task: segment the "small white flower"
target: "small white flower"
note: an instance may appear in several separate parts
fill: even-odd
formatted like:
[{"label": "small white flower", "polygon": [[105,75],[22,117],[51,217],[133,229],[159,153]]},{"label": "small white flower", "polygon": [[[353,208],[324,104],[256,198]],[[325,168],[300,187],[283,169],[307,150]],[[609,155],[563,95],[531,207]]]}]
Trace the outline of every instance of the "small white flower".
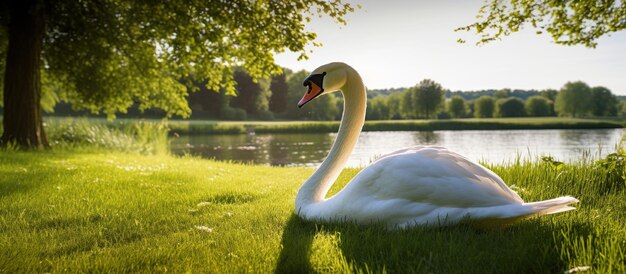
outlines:
[{"label": "small white flower", "polygon": [[213,233],[213,229],[206,226],[195,226],[196,229],[211,233],[212,231]]},{"label": "small white flower", "polygon": [[227,257],[234,258],[238,258],[238,255],[234,254],[236,253],[231,252],[227,254]]},{"label": "small white flower", "polygon": [[197,204],[197,207],[203,207],[207,206],[211,204],[211,202],[201,202]]},{"label": "small white flower", "polygon": [[581,272],[584,272],[589,270],[592,268],[589,266],[577,266],[579,267],[575,267],[564,272],[566,274]]}]

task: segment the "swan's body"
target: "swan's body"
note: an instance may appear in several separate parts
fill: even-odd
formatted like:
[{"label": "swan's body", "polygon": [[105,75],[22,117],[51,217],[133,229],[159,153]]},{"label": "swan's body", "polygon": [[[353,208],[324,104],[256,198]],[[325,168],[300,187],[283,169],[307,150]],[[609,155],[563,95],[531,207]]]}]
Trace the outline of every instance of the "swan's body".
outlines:
[{"label": "swan's body", "polygon": [[537,215],[556,213],[573,209],[569,204],[579,202],[574,197],[564,197],[538,202],[526,203],[494,173],[482,166],[444,148],[438,147],[417,147],[400,150],[382,157],[359,172],[344,189],[328,200],[324,197],[340,173],[356,143],[365,119],[366,97],[364,85],[358,73],[348,65],[341,63],[331,63],[315,70],[304,83],[310,87],[308,92],[298,105],[301,106],[327,90],[333,91],[340,90],[344,93],[344,112],[338,135],[329,154],[316,172],[303,184],[296,198],[296,213],[304,219],[328,221],[348,221],[364,224],[378,222],[383,223],[392,228],[399,228],[417,225],[446,225],[458,223],[462,221],[474,221],[500,224]]}]

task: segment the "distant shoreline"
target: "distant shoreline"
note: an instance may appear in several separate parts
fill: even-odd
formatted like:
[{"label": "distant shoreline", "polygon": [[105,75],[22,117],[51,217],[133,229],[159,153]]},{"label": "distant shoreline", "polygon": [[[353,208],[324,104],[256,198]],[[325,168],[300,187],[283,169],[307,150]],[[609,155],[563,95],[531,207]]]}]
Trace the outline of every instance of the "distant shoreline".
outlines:
[{"label": "distant shoreline", "polygon": [[[478,119],[418,120],[366,121],[362,131],[425,131],[448,130],[518,130],[541,129],[597,129],[624,128],[624,120],[609,120],[547,117],[549,118],[500,118]],[[201,121],[193,120],[189,121],[171,120],[168,123],[170,134],[189,135],[218,134],[277,133],[336,133],[340,125],[339,121],[232,121]]]},{"label": "distant shoreline", "polygon": [[[624,128],[626,120],[620,119],[567,118],[553,117],[529,117],[525,118],[482,118],[422,120],[400,120],[366,121],[362,131],[426,131],[449,130],[523,130],[546,129],[599,129]],[[332,133],[337,132],[340,122],[336,121],[226,121],[204,120],[165,120],[170,135],[234,134],[248,134],[253,133],[257,134],[270,133]],[[91,123],[101,123],[113,126],[141,121],[152,123],[160,123],[164,120],[156,119],[133,119],[123,118],[110,121],[100,118],[61,117],[49,116],[44,117],[44,121],[51,124],[62,123],[73,120],[87,120]]]}]

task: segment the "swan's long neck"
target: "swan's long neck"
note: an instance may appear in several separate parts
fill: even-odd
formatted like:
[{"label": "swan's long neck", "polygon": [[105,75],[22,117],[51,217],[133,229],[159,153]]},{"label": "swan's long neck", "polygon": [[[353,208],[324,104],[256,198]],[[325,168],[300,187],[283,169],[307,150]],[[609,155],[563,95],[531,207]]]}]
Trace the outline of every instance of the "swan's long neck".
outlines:
[{"label": "swan's long neck", "polygon": [[324,201],[327,193],[341,172],[351,153],[357,142],[365,120],[366,108],[366,93],[364,85],[360,76],[354,69],[347,67],[347,79],[342,91],[344,98],[344,107],[341,124],[335,141],[327,157],[320,166],[303,185],[298,193],[296,200],[296,212],[310,204],[317,203]]}]

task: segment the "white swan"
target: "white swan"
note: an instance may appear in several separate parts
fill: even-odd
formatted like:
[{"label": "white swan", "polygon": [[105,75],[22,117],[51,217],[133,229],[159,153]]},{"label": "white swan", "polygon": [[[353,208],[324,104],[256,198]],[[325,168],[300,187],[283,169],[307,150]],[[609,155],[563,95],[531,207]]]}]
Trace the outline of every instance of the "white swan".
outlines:
[{"label": "white swan", "polygon": [[295,213],[306,220],[337,221],[348,221],[363,224],[380,222],[391,228],[402,228],[418,225],[448,225],[466,221],[475,221],[481,224],[505,224],[513,221],[538,215],[555,213],[575,209],[568,204],[579,202],[575,198],[567,196],[539,202],[526,203],[494,173],[486,168],[442,147],[417,147],[400,150],[382,157],[358,173],[345,188],[328,200],[324,197],[340,173],[356,143],[365,120],[366,104],[366,91],[360,76],[353,68],[343,63],[331,63],[317,68],[303,82],[309,88],[298,104],[299,108],[319,95],[342,90],[344,98],[344,112],[337,137],[327,157],[320,166],[302,186],[297,195]]}]

